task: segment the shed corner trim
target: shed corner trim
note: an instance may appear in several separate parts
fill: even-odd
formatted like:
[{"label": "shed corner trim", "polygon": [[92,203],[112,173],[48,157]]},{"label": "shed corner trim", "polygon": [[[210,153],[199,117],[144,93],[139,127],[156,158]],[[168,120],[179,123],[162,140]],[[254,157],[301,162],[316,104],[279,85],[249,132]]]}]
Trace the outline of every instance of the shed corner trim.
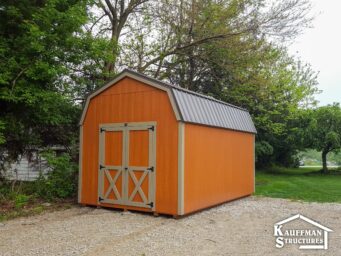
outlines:
[{"label": "shed corner trim", "polygon": [[78,189],[78,203],[81,203],[82,197],[82,169],[83,151],[83,125],[80,125],[79,130],[80,128],[79,139],[79,166]]},{"label": "shed corner trim", "polygon": [[183,122],[179,122],[178,125],[178,211],[178,215],[183,215],[184,213],[184,168],[185,148],[185,123]]}]

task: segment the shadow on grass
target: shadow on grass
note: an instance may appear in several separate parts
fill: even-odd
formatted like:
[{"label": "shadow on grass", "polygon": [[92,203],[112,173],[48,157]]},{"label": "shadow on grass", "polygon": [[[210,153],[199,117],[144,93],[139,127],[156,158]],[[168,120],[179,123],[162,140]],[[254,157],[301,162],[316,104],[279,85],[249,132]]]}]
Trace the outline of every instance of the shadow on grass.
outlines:
[{"label": "shadow on grass", "polygon": [[283,167],[273,166],[274,167],[270,167],[262,169],[257,169],[257,172],[260,173],[275,175],[286,176],[301,176],[308,175],[306,176],[315,175],[327,176],[332,175],[341,175],[341,169],[339,168],[330,168],[327,173],[324,173],[322,169],[318,167],[312,167],[304,168],[306,167],[294,168],[287,168]]},{"label": "shadow on grass", "polygon": [[323,170],[313,171],[303,174],[306,175],[311,176],[311,175],[315,176],[313,175],[327,176],[331,175],[331,176],[335,175],[336,176],[341,175],[341,170],[335,170],[331,169],[330,171],[329,169],[327,173],[322,172],[324,171]]}]

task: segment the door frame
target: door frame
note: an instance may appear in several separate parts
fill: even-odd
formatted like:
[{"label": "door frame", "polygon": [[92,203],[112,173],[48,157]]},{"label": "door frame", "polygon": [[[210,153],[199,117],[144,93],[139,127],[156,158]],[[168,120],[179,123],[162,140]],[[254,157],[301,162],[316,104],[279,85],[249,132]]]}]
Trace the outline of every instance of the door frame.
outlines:
[{"label": "door frame", "polygon": [[[99,154],[98,177],[98,204],[104,203],[138,207],[149,209],[155,212],[156,183],[156,173],[157,169],[156,164],[156,134],[157,122],[153,121],[148,122],[138,122],[116,123],[107,123],[99,125]],[[134,202],[128,199],[128,184],[129,172],[134,170],[134,168],[129,168],[129,133],[133,130],[149,130],[149,151],[148,158],[149,166],[145,171],[149,172],[145,180],[148,176],[148,204],[144,204],[143,202]],[[109,169],[117,170],[122,176],[122,188],[121,199],[119,200],[104,199],[103,197],[104,171],[102,171],[103,165],[105,168],[105,131],[122,131],[122,137],[123,141],[122,146],[122,166],[109,166]],[[147,171],[151,167],[153,167],[151,171]]]}]

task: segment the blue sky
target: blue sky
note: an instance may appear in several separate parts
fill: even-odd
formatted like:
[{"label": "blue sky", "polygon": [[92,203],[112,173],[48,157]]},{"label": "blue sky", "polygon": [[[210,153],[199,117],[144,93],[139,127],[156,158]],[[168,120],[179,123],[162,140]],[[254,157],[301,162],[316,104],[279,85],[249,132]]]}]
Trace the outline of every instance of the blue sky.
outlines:
[{"label": "blue sky", "polygon": [[341,0],[311,0],[313,7],[312,12],[317,15],[313,22],[313,28],[305,30],[303,34],[299,36],[293,44],[289,46],[290,53],[299,57],[302,61],[310,63],[312,66],[313,70],[320,72],[318,77],[319,87],[323,92],[315,97],[320,101],[320,105],[330,104],[334,102],[341,102]]}]

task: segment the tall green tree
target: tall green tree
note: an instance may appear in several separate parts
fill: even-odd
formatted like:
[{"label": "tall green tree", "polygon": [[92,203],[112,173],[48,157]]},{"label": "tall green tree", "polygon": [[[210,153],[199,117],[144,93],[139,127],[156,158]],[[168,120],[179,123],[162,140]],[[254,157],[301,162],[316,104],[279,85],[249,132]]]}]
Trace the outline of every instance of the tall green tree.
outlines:
[{"label": "tall green tree", "polygon": [[329,105],[317,108],[313,110],[307,111],[303,117],[303,121],[307,123],[307,126],[302,135],[305,139],[305,144],[307,148],[315,149],[321,153],[322,160],[323,166],[323,172],[326,173],[328,172],[327,161],[327,157],[330,152],[339,152],[341,148],[341,109],[339,104],[334,103],[333,105]]},{"label": "tall green tree", "polygon": [[19,154],[23,154],[28,148],[41,147],[56,144],[64,145],[68,147],[76,134],[77,121],[79,114],[79,108],[74,103],[72,96],[73,89],[70,80],[70,66],[84,61],[83,56],[78,54],[81,43],[82,26],[88,21],[87,8],[87,2],[82,0],[42,0],[32,1],[28,0],[14,1],[5,0],[0,2],[0,135],[0,155],[2,159],[7,158],[15,159]]}]

